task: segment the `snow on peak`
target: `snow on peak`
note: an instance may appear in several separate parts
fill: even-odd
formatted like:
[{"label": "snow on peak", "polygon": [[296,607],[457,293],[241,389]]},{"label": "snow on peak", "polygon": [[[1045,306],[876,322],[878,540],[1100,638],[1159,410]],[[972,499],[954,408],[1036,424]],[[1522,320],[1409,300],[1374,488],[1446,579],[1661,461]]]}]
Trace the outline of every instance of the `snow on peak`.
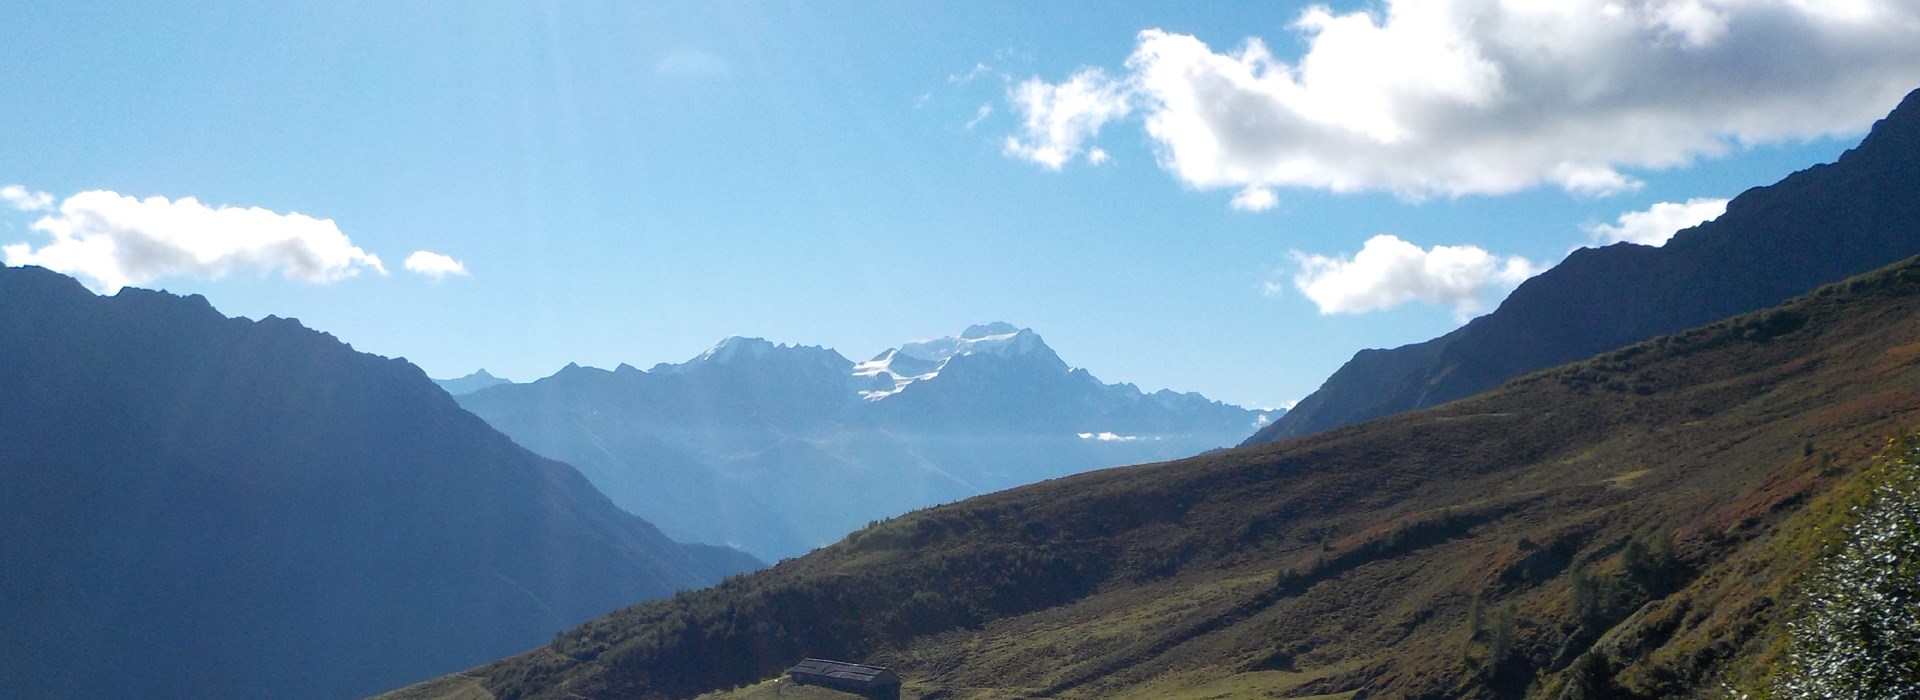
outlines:
[{"label": "snow on peak", "polygon": [[[868,361],[856,364],[852,373],[877,388],[860,392],[868,400],[879,400],[897,393],[911,383],[935,377],[948,361],[956,357],[978,354],[1017,357],[1051,352],[1039,335],[1030,329],[1017,327],[1005,322],[994,322],[969,327],[957,337],[953,336],[913,341],[883,352]],[[891,386],[887,387],[883,379],[891,379]]]},{"label": "snow on peak", "polygon": [[970,326],[958,337],[963,340],[978,339],[996,335],[1007,335],[1017,333],[1020,329],[1006,322],[994,322],[990,323]]},{"label": "snow on peak", "polygon": [[738,359],[762,357],[776,349],[774,344],[762,338],[750,338],[738,336],[731,336],[724,339],[694,359],[694,362],[714,361],[720,363],[729,363]]},{"label": "snow on peak", "polygon": [[1017,328],[1006,322],[971,326],[958,337],[945,337],[909,342],[900,347],[897,354],[934,362],[944,362],[953,357],[975,353],[1014,356],[1035,352],[1047,347],[1039,335],[1030,329]]},{"label": "snow on peak", "polygon": [[836,374],[845,372],[852,363],[835,351],[818,346],[776,344],[761,338],[735,336],[727,338],[685,363],[656,365],[651,371],[673,373],[696,372],[720,369],[731,371],[755,368],[786,374],[798,372],[811,377],[816,370]]}]

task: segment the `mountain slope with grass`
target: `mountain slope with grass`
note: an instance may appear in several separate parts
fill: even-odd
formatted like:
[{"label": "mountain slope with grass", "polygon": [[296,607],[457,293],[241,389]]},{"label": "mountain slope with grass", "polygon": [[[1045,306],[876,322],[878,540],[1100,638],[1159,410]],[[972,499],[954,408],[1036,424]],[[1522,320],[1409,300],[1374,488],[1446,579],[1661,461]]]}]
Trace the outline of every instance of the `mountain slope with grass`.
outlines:
[{"label": "mountain slope with grass", "polygon": [[203,299],[129,288],[111,297],[94,296],[73,279],[31,266],[0,272],[0,698],[337,698],[369,693],[526,649],[566,628],[619,607],[706,584],[758,564],[735,550],[675,544],[644,521],[618,509],[569,466],[537,457],[466,412],[407,361],[367,355],[289,319],[226,319]]},{"label": "mountain slope with grass", "polygon": [[1576,251],[1554,268],[1522,284],[1493,312],[1439,338],[1390,350],[1362,350],[1314,392],[1245,443],[1263,444],[1434,405],[1491,389],[1511,378],[1653,337],[1776,304],[1821,285],[1883,266],[1920,252],[1920,122],[1920,91],[1915,91],[1836,163],[1812,167],[1770,186],[1754,188],[1731,200],[1723,217],[1680,232],[1660,248],[1627,243]]},{"label": "mountain slope with grass", "polygon": [[1651,340],[1527,377],[1470,399],[1276,444],[1064,478],[909,514],[854,533],[835,546],[708,589],[627,609],[569,631],[540,649],[388,696],[394,698],[607,698],[750,697],[804,655],[863,661],[894,667],[915,698],[1337,697],[1480,698],[1683,697],[1758,676],[1785,643],[1781,626],[1796,586],[1888,437],[1920,420],[1920,257],[1809,294],[1780,307]]},{"label": "mountain slope with grass", "polygon": [[1781,661],[1763,668],[1770,674],[1747,686],[1768,690],[1776,700],[1823,700],[1827,698],[1920,698],[1920,548],[1920,432],[1892,440],[1886,455],[1855,480],[1853,497],[1832,499],[1838,522],[1822,533],[1825,553],[1800,580],[1784,626],[1790,633]]}]

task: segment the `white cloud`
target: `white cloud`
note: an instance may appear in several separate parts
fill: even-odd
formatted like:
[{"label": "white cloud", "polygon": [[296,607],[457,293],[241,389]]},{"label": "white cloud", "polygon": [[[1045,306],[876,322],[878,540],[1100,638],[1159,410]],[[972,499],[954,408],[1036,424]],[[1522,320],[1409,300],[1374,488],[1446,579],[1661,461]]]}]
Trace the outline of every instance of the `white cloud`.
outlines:
[{"label": "white cloud", "polygon": [[1021,135],[1007,137],[1004,150],[1009,155],[1034,162],[1053,170],[1058,170],[1085,151],[1085,142],[1094,136],[1105,123],[1128,114],[1131,108],[1125,86],[1110,79],[1099,68],[1086,68],[1077,72],[1065,82],[1057,85],[1036,79],[1029,79],[1010,88],[1009,99],[1023,118]]},{"label": "white cloud", "polygon": [[31,212],[52,210],[53,198],[48,192],[30,191],[19,185],[8,185],[0,188],[0,200],[18,210]]},{"label": "white cloud", "polygon": [[1229,204],[1235,209],[1255,212],[1264,211],[1274,208],[1278,203],[1278,196],[1269,188],[1257,186],[1250,186],[1235,195]]},{"label": "white cloud", "polygon": [[1336,257],[1293,251],[1292,256],[1301,268],[1293,280],[1296,287],[1317,305],[1321,314],[1360,313],[1388,309],[1416,300],[1453,307],[1456,317],[1463,320],[1486,309],[1489,296],[1509,289],[1545,269],[1517,256],[1500,257],[1476,246],[1438,246],[1424,250],[1395,236],[1383,234],[1370,238],[1356,255]]},{"label": "white cloud", "polygon": [[[1604,195],[1638,188],[1631,170],[1675,167],[1751,144],[1857,132],[1898,103],[1920,73],[1920,4],[1909,0],[1563,0],[1387,0],[1379,7],[1340,14],[1320,4],[1301,12],[1281,46],[1303,45],[1298,59],[1284,60],[1256,37],[1229,51],[1217,51],[1194,37],[1153,29],[1141,32],[1120,79],[1085,67],[1057,86],[1034,79],[1021,84],[1009,101],[1028,124],[1007,153],[1058,168],[1108,121],[1138,110],[1163,167],[1188,187],[1239,190],[1236,201],[1256,201],[1246,193],[1280,187],[1393,192],[1406,197],[1500,194],[1548,184],[1582,195]],[[1040,98],[1066,94],[1099,96],[1076,100]]]},{"label": "white cloud", "polygon": [[949,75],[948,80],[949,83],[961,84],[969,83],[981,76],[995,74],[995,70],[983,63],[976,63],[972,68],[964,73]]},{"label": "white cloud", "polygon": [[348,277],[364,269],[386,274],[379,258],[355,246],[330,219],[319,219],[296,213],[281,214],[260,208],[210,207],[190,197],[172,201],[164,197],[135,198],[108,191],[86,191],[67,198],[55,210],[30,225],[52,240],[37,249],[25,242],[0,247],[0,253],[8,265],[37,265],[76,276],[97,292],[112,293],[126,285],[139,284],[163,277],[182,275],[218,278],[238,269],[254,269],[264,273],[278,270],[285,278],[312,283],[325,283]]},{"label": "white cloud", "polygon": [[1077,433],[1078,437],[1084,440],[1092,440],[1102,442],[1129,442],[1141,439],[1139,436],[1127,435],[1121,435],[1110,432],[1102,432],[1096,433],[1087,432],[1083,433]]},{"label": "white cloud", "polygon": [[1648,210],[1622,213],[1615,224],[1595,224],[1586,228],[1595,241],[1603,245],[1624,241],[1649,246],[1661,246],[1678,231],[1715,219],[1724,213],[1729,199],[1695,198],[1682,203],[1663,202],[1654,204]]},{"label": "white cloud", "polygon": [[416,250],[403,261],[403,266],[406,270],[436,279],[444,278],[449,275],[468,275],[467,271],[463,263],[447,255],[424,250]]},{"label": "white cloud", "polygon": [[964,128],[970,130],[988,117],[993,113],[993,108],[991,104],[981,104],[974,117],[965,123]]}]

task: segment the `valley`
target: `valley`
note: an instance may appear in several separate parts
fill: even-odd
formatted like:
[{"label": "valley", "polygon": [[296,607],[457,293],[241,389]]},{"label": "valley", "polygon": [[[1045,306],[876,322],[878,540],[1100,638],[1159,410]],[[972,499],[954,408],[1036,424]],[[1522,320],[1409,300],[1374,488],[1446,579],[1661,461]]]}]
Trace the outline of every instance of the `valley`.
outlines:
[{"label": "valley", "polygon": [[1465,401],[1283,443],[1164,464],[1108,470],[1006,491],[885,521],[815,554],[702,591],[630,609],[573,630],[546,647],[469,672],[491,698],[682,697],[764,682],[803,654],[863,659],[897,669],[915,697],[1107,697],[1154,694],[1157,683],[1238,688],[1231,693],[1297,698],[1360,691],[1388,697],[1518,698],[1585,683],[1612,697],[1673,697],[1760,673],[1781,630],[1776,605],[1819,548],[1793,543],[1814,540],[1887,440],[1920,418],[1920,264],[1919,258],[1818,291],[1784,306],[1649,341],[1526,378]]},{"label": "valley", "polygon": [[532,451],[576,466],[617,504],[646,518],[680,541],[736,546],[769,561],[802,555],[872,521],[924,507],[1092,469],[1174,459],[1236,444],[1284,411],[1252,411],[1190,393],[1144,392],[1129,384],[1105,384],[1083,369],[1071,368],[1032,330],[999,323],[973,326],[956,336],[905,343],[858,364],[826,348],[782,345],[755,338],[729,338],[683,364],[661,364],[644,371],[624,364],[611,371],[573,366],[533,383],[496,386],[455,396],[460,404]]},{"label": "valley", "polygon": [[0,700],[1875,700],[1920,697],[1920,14],[1919,0],[1609,0],[1590,2],[1363,0],[1244,3],[189,3],[81,1],[10,6],[0,26],[0,182]]}]

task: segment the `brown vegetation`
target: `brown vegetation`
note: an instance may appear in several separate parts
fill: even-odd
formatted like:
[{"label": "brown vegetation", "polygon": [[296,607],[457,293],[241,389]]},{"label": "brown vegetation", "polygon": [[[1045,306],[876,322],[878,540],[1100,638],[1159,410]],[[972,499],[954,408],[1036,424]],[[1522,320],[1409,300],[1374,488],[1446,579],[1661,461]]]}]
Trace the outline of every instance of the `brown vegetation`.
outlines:
[{"label": "brown vegetation", "polygon": [[1208,686],[1215,696],[1300,697],[1365,690],[1372,698],[1682,697],[1760,672],[1781,643],[1776,618],[1863,464],[1899,429],[1920,420],[1920,258],[1823,289],[1781,307],[1643,343],[1526,377],[1477,398],[1273,445],[1083,475],[980,497],[878,523],[833,547],[709,589],[625,610],[561,635],[551,645],[472,671],[494,698],[683,697],[757,683],[807,654],[866,660],[892,667],[908,680],[907,698],[1174,696],[1173,688]]}]

